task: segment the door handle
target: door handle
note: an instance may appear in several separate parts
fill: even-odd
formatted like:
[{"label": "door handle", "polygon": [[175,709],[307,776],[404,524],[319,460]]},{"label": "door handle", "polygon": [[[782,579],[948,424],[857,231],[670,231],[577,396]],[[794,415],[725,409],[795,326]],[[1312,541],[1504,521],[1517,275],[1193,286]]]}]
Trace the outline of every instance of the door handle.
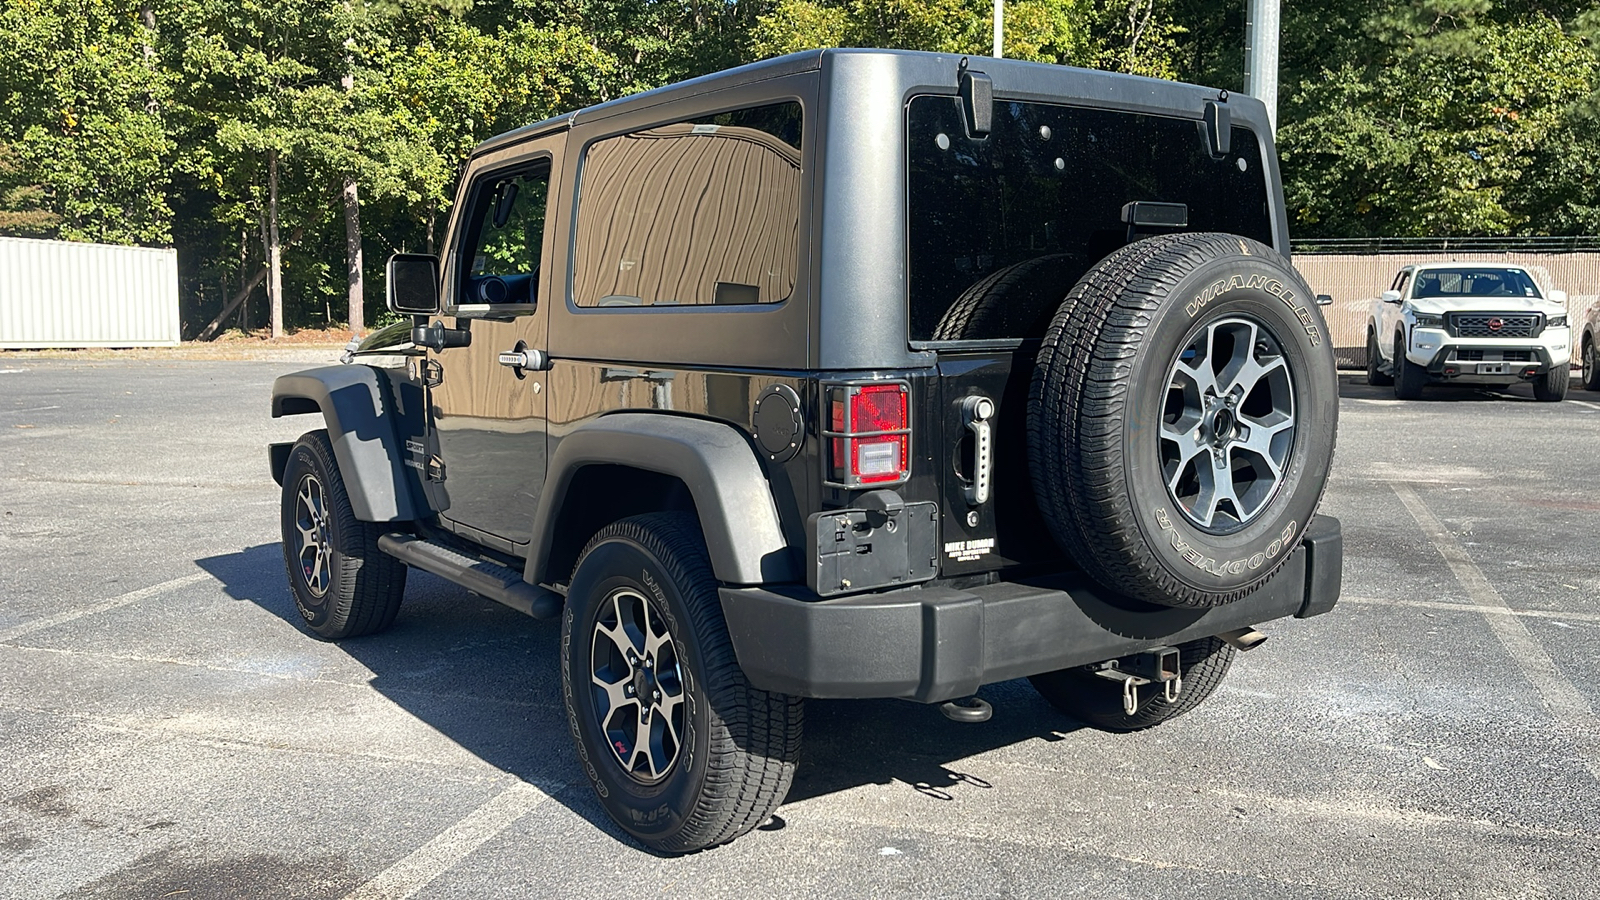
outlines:
[{"label": "door handle", "polygon": [[987,502],[990,496],[993,457],[991,420],[995,412],[993,401],[986,397],[969,395],[962,403],[963,418],[967,428],[971,431],[974,444],[974,470],[971,475],[972,483],[965,488],[966,499],[970,505],[981,505]]},{"label": "door handle", "polygon": [[516,350],[501,352],[498,356],[499,364],[521,372],[526,371],[545,371],[551,367],[551,361],[549,355],[541,350],[520,347]]}]

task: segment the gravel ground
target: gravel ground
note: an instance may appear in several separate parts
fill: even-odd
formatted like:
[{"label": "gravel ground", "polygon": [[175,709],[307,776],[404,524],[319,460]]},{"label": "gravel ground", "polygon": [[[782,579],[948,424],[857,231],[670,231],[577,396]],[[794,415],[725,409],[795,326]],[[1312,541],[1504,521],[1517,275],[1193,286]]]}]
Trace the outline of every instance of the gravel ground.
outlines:
[{"label": "gravel ground", "polygon": [[1241,659],[1218,693],[1195,713],[1143,734],[1115,736],[1077,726],[1016,681],[983,689],[997,712],[987,725],[951,724],[930,707],[887,701],[809,703],[805,754],[793,793],[771,823],[729,846],[683,858],[658,858],[619,836],[579,775],[559,707],[555,623],[533,621],[416,572],[392,631],[335,646],[310,639],[297,626],[277,540],[277,499],[262,445],[292,438],[310,423],[266,416],[273,376],[336,357],[336,348],[299,349],[239,360],[192,359],[173,351],[98,355],[0,354],[0,819],[0,898],[352,898],[1056,896],[1192,898],[1600,897],[1600,686],[1589,674],[1600,651],[1600,572],[1592,551],[1600,504],[1592,463],[1600,431],[1600,396],[1577,392],[1565,404],[1536,404],[1524,386],[1509,396],[1439,389],[1417,404],[1345,379],[1339,454],[1324,509],[1346,526],[1345,599],[1326,617],[1266,625],[1271,641]]}]

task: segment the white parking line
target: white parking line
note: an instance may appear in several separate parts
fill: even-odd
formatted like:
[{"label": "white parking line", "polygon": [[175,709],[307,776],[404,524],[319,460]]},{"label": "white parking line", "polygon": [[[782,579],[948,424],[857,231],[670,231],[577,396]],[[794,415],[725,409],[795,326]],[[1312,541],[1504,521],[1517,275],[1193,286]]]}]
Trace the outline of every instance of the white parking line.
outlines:
[{"label": "white parking line", "polygon": [[1483,618],[1526,677],[1535,687],[1546,707],[1559,723],[1567,727],[1580,752],[1580,760],[1596,779],[1600,781],[1600,721],[1585,698],[1564,675],[1518,617],[1506,614],[1512,610],[1472,560],[1466,550],[1433,514],[1410,486],[1396,483],[1391,486],[1404,506],[1450,567],[1456,578],[1474,602],[1496,610]]},{"label": "white parking line", "polygon": [[1593,410],[1600,411],[1600,405],[1592,402],[1579,400],[1568,400],[1567,402],[1588,408]]},{"label": "white parking line", "polygon": [[28,634],[72,621],[85,616],[96,614],[134,603],[192,583],[212,578],[208,573],[198,572],[127,593],[89,606],[79,607],[56,614],[25,622],[0,632],[0,643],[11,641]]},{"label": "white parking line", "polygon": [[347,895],[343,900],[406,900],[549,798],[549,794],[520,781],[489,800],[423,846],[395,863]]},{"label": "white parking line", "polygon": [[1339,602],[1367,605],[1378,605],[1454,611],[1487,615],[1507,615],[1519,617],[1590,622],[1600,622],[1600,613],[1530,609],[1516,609],[1456,602],[1377,598],[1341,595]]},{"label": "white parking line", "polygon": [[56,410],[62,408],[58,405],[53,405],[40,407],[21,409],[0,411],[0,413],[11,414],[19,414],[42,411]]}]

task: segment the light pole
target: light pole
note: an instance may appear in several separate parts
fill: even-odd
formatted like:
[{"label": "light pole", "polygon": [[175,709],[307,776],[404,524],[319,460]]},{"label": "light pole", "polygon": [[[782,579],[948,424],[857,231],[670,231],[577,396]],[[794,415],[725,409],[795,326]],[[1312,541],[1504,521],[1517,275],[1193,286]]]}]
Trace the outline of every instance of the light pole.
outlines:
[{"label": "light pole", "polygon": [[1266,105],[1270,125],[1275,133],[1278,86],[1278,57],[1280,22],[1280,0],[1248,0],[1245,34],[1245,60],[1244,93],[1260,100]]},{"label": "light pole", "polygon": [[993,29],[993,44],[992,57],[999,58],[1003,56],[1002,49],[1003,18],[1004,12],[1004,0],[994,0]]}]

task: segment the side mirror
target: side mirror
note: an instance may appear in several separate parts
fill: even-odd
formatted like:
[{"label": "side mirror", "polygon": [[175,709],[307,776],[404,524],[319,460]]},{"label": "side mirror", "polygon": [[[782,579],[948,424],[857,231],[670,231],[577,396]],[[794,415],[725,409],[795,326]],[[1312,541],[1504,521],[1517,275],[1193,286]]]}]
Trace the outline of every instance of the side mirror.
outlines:
[{"label": "side mirror", "polygon": [[1333,303],[1333,299],[1332,294],[1320,293],[1316,295],[1316,304],[1319,306],[1331,306]]},{"label": "side mirror", "polygon": [[1564,290],[1554,289],[1549,292],[1549,300],[1554,303],[1564,306],[1568,304],[1568,294]]},{"label": "side mirror", "polygon": [[1383,303],[1401,303],[1401,297],[1399,292],[1391,289],[1384,291],[1381,298]]},{"label": "side mirror", "polygon": [[398,253],[390,257],[386,265],[386,286],[387,304],[390,310],[400,315],[434,315],[440,310],[438,261],[435,256],[424,254]]}]

